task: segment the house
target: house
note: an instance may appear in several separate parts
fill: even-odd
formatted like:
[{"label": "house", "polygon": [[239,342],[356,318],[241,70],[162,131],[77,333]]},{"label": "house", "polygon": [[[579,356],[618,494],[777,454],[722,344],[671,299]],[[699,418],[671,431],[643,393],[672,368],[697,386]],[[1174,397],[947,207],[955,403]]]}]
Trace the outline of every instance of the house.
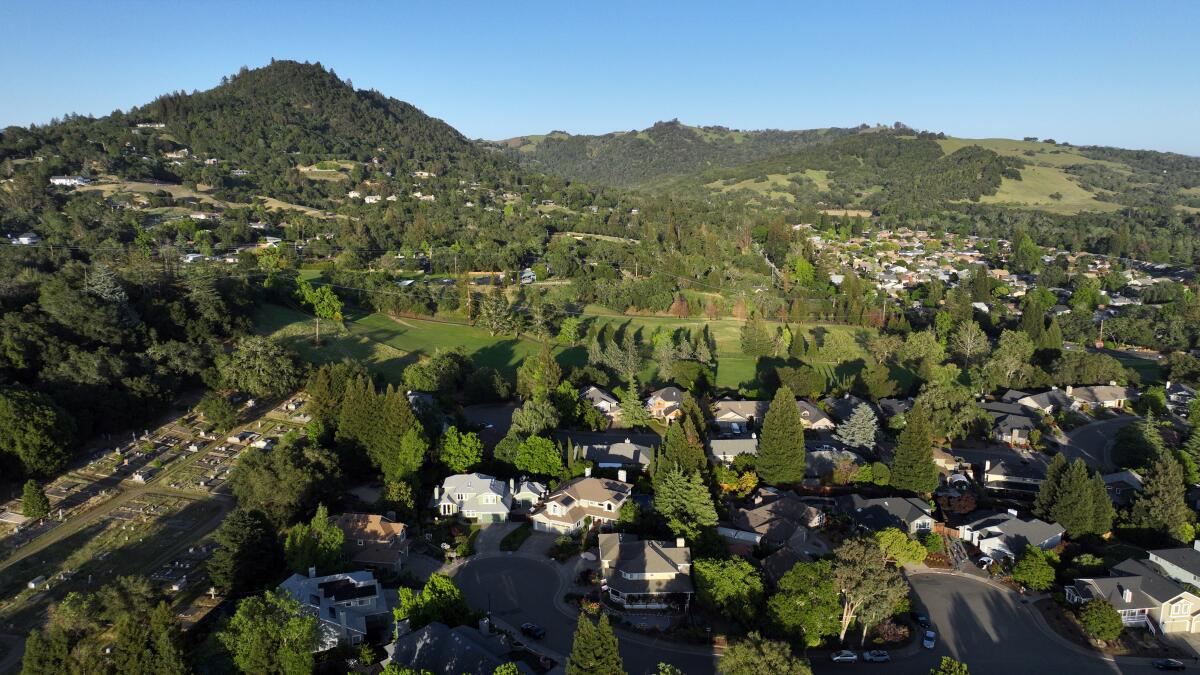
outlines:
[{"label": "house", "polygon": [[519,280],[521,284],[531,284],[537,281],[537,274],[530,268],[525,268],[520,271]]},{"label": "house", "polygon": [[666,541],[642,540],[632,534],[601,533],[598,538],[602,591],[606,591],[612,602],[627,609],[663,609],[673,607],[688,608],[694,591],[691,576],[691,552],[682,538],[676,540],[673,545]]},{"label": "house", "polygon": [[382,197],[378,195],[368,195],[363,198],[366,204],[373,204],[377,203],[382,200]]},{"label": "house", "polygon": [[960,538],[978,547],[982,553],[996,560],[1004,558],[1015,558],[1023,552],[1028,545],[1036,546],[1047,551],[1060,543],[1065,529],[1057,523],[1047,523],[1035,518],[1023,520],[1018,517],[1015,511],[1010,510],[1004,513],[990,514],[958,527]]},{"label": "house", "polygon": [[259,434],[248,431],[242,431],[235,435],[227,437],[226,441],[231,444],[248,444],[259,438]]},{"label": "house", "polygon": [[910,534],[915,534],[931,531],[935,522],[928,503],[920,499],[892,497],[866,499],[856,493],[838,500],[838,507],[861,527],[870,530],[879,530],[895,527]]},{"label": "house", "polygon": [[1133,387],[1118,386],[1114,380],[1107,385],[1088,386],[1078,387],[1066,386],[1065,393],[1073,399],[1075,409],[1102,407],[1113,409],[1122,409],[1126,403],[1138,399],[1138,392]]},{"label": "house", "polygon": [[1012,461],[1002,460],[993,463],[990,459],[984,462],[983,483],[988,490],[1012,493],[1028,496],[1038,491],[1040,486],[1045,480],[1047,467],[1044,460],[1034,459],[1030,460]]},{"label": "house", "polygon": [[1200,633],[1200,598],[1159,572],[1151,565],[1143,561],[1129,559],[1113,567],[1109,577],[1080,578],[1064,588],[1066,600],[1073,604],[1081,604],[1096,599],[1106,599],[1118,610],[1125,626],[1146,627],[1154,632],[1173,633]]},{"label": "house", "polygon": [[1149,562],[1154,564],[1163,574],[1177,582],[1200,587],[1200,540],[1194,542],[1192,547],[1185,547],[1166,549],[1149,550]]},{"label": "house", "polygon": [[[740,435],[760,428],[768,412],[771,401],[722,399],[713,404],[713,419],[722,434]],[[832,431],[835,427],[833,420],[817,407],[804,400],[797,400],[797,405],[806,429],[813,429],[819,431]]]},{"label": "house", "polygon": [[514,508],[521,508],[526,510],[530,510],[536,507],[545,497],[549,492],[546,486],[539,482],[529,480],[522,478],[520,482],[516,486],[514,490],[512,487],[512,481],[510,481],[510,490],[512,491]]},{"label": "house", "polygon": [[821,401],[829,412],[833,419],[840,423],[844,422],[849,419],[855,409],[860,405],[866,404],[863,400],[848,393],[844,393],[842,397],[829,397]]},{"label": "house", "polygon": [[883,398],[878,400],[878,406],[882,415],[886,419],[890,419],[898,415],[902,415],[908,412],[912,408],[914,401],[912,398],[899,399],[895,398]]},{"label": "house", "polygon": [[1050,391],[1032,394],[1015,390],[1010,390],[1003,395],[1001,400],[1006,403],[1012,403],[1036,411],[1042,415],[1052,415],[1061,410],[1070,409],[1072,405],[1072,399],[1063,391],[1053,387]]},{"label": "house", "polygon": [[199,253],[189,253],[185,254],[181,257],[181,261],[186,264],[190,264],[204,260],[204,255]]},{"label": "house", "polygon": [[1119,472],[1107,474],[1102,476],[1107,493],[1115,505],[1122,506],[1132,503],[1135,496],[1143,490],[1143,480],[1139,474],[1132,470],[1124,470]]},{"label": "house", "polygon": [[619,422],[621,415],[621,405],[619,400],[609,392],[596,386],[588,386],[582,390],[580,396],[603,414],[613,423]]},{"label": "house", "polygon": [[316,577],[315,569],[310,567],[309,576],[294,574],[277,587],[298,603],[302,611],[318,618],[319,647],[317,651],[323,651],[340,645],[355,645],[390,631],[391,611],[382,587],[370,571],[359,571]]},{"label": "house", "polygon": [[[509,662],[508,655],[512,649],[508,641],[498,636],[490,637],[471,625],[451,628],[440,622],[433,622],[418,630],[401,635],[384,649],[388,654],[388,663],[400,666],[402,670],[440,675],[459,675],[463,673],[493,673],[502,665]],[[533,673],[524,662],[516,661],[517,671],[523,675]]]},{"label": "house", "polygon": [[49,180],[50,184],[53,185],[67,187],[74,187],[88,185],[90,180],[81,176],[51,176]]},{"label": "house", "polygon": [[1188,414],[1188,408],[1191,403],[1196,397],[1196,390],[1192,387],[1176,381],[1167,380],[1164,387],[1168,408],[1176,414],[1186,418]]},{"label": "house", "polygon": [[392,573],[400,572],[409,553],[409,544],[406,525],[382,515],[350,512],[341,514],[335,520],[335,524],[342,530],[344,537],[343,550],[347,559],[357,566]]},{"label": "house", "polygon": [[1038,422],[1029,409],[1014,403],[1008,403],[1001,401],[988,401],[980,404],[981,408],[993,418],[992,437],[996,441],[1005,443],[1011,446],[1024,447],[1028,445],[1030,440],[1030,432],[1037,428]]},{"label": "house", "polygon": [[595,523],[611,523],[618,519],[621,508],[630,496],[632,485],[624,482],[588,476],[569,481],[547,496],[542,504],[530,517],[536,531],[553,532],[568,534]]},{"label": "house", "polygon": [[781,493],[761,487],[755,494],[751,506],[737,509],[732,516],[733,523],[740,531],[756,533],[757,537],[755,544],[764,541],[769,544],[780,546],[787,544],[799,535],[802,539],[796,544],[803,544],[807,539],[808,530],[821,527],[825,521],[825,515],[821,510],[803,502],[793,492]]},{"label": "house", "polygon": [[623,469],[630,468],[644,471],[650,464],[654,451],[652,447],[632,442],[629,437],[622,440],[609,442],[601,440],[574,446],[575,455],[577,459],[584,459],[590,461],[598,468],[614,468]]},{"label": "house", "polygon": [[713,460],[728,465],[742,455],[757,455],[758,447],[757,435],[753,433],[748,436],[735,438],[713,438],[709,440],[708,445],[709,453]]},{"label": "house", "polygon": [[645,402],[645,406],[652,418],[671,421],[677,418],[682,414],[681,405],[683,393],[678,387],[669,386],[650,393]]},{"label": "house", "polygon": [[436,508],[440,516],[451,516],[460,515],[466,519],[486,523],[502,522],[507,520],[512,504],[512,497],[508,484],[491,476],[479,473],[449,475],[440,487],[435,487],[431,507]]}]

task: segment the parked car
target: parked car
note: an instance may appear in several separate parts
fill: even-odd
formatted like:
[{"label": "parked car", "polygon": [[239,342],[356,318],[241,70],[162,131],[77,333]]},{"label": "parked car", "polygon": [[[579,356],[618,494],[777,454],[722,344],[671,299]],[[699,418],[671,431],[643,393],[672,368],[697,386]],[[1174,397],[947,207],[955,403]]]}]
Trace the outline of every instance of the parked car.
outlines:
[{"label": "parked car", "polygon": [[545,637],[546,633],[545,629],[538,625],[530,622],[527,622],[521,625],[521,632],[527,636],[539,640],[543,639]]},{"label": "parked car", "polygon": [[930,620],[926,614],[914,612],[912,616],[914,621],[923,628],[930,628],[931,626]]},{"label": "parked car", "polygon": [[831,656],[831,661],[839,663],[853,663],[857,661],[858,657],[856,652],[847,650],[843,650],[833,653]]},{"label": "parked car", "polygon": [[926,629],[922,643],[925,649],[931,649],[935,648],[937,635],[935,631]]},{"label": "parked car", "polygon": [[978,566],[982,569],[986,569],[994,563],[994,560],[990,557],[985,555],[980,557],[977,562]]},{"label": "parked car", "polygon": [[890,654],[885,650],[871,650],[863,653],[863,661],[866,662],[885,663],[890,661]]},{"label": "parked car", "polygon": [[1186,667],[1183,662],[1175,659],[1159,659],[1152,662],[1153,667],[1158,670],[1167,671],[1183,671]]}]

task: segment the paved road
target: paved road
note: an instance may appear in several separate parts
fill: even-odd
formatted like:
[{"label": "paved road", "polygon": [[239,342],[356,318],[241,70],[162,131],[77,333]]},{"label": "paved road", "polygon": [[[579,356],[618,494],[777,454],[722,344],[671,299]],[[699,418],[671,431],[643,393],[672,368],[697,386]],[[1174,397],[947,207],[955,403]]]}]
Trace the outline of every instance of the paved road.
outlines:
[{"label": "paved road", "polygon": [[925,609],[939,634],[936,648],[932,650],[918,649],[915,655],[897,660],[886,666],[875,664],[836,664],[821,660],[814,662],[814,672],[825,673],[883,670],[890,674],[926,675],[942,656],[950,656],[967,663],[972,675],[1014,675],[1026,673],[1112,674],[1119,673],[1134,674],[1156,672],[1149,665],[1119,665],[1096,656],[1083,654],[1063,645],[1057,636],[1047,635],[1031,614],[1035,609],[1021,603],[1020,596],[979,581],[941,574],[921,574],[910,577],[919,606]]},{"label": "paved road", "polygon": [[[514,626],[530,621],[543,626],[548,633],[540,644],[561,655],[570,654],[576,618],[557,603],[569,580],[564,578],[567,569],[549,560],[515,554],[491,554],[474,558],[457,569],[454,579],[474,609],[491,612],[494,616]],[[714,672],[715,662],[711,656],[676,649],[673,645],[618,632],[626,671],[631,675],[657,672],[658,662],[672,663],[690,675],[701,675]]]},{"label": "paved road", "polygon": [[1121,415],[1112,419],[1091,423],[1073,430],[1067,434],[1068,442],[1062,452],[1071,460],[1080,456],[1090,467],[1107,471],[1116,469],[1111,456],[1111,445],[1118,431],[1141,418],[1133,415]]}]

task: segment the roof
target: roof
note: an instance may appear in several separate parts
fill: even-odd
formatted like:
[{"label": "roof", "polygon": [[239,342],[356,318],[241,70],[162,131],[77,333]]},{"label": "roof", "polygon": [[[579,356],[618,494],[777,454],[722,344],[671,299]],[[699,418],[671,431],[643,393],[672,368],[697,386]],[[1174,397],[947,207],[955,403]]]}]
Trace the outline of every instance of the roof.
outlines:
[{"label": "roof", "polygon": [[909,398],[902,399],[890,398],[883,398],[878,401],[879,408],[885,416],[890,417],[908,412],[913,406],[913,399]]},{"label": "roof", "polygon": [[1020,405],[1029,406],[1036,406],[1038,409],[1047,410],[1059,409],[1071,406],[1072,400],[1064,391],[1057,389],[1053,389],[1036,394],[1028,394],[1016,400]]},{"label": "roof", "polygon": [[1129,400],[1137,398],[1138,392],[1135,388],[1113,385],[1099,385],[1091,386],[1073,387],[1069,395],[1075,400],[1082,403],[1102,403],[1121,400]]},{"label": "roof", "polygon": [[594,405],[602,403],[607,403],[611,405],[620,405],[619,400],[613,395],[605,390],[595,386],[588,386],[582,390],[581,397],[589,401]]},{"label": "roof", "polygon": [[780,579],[798,563],[806,561],[806,558],[788,547],[784,547],[773,553],[762,560],[762,568],[765,575],[772,584],[778,584]]},{"label": "roof", "polygon": [[829,397],[821,401],[826,405],[833,417],[841,421],[846,421],[857,407],[866,403],[864,401],[850,394],[845,394],[841,397]]},{"label": "roof", "polygon": [[1127,489],[1131,488],[1138,491],[1142,490],[1144,483],[1143,479],[1138,473],[1131,469],[1127,469],[1119,472],[1107,474],[1101,477],[1106,487],[1114,489]]},{"label": "roof", "polygon": [[757,454],[758,440],[754,435],[746,437],[730,438],[714,438],[709,441],[710,452],[714,457],[721,458],[735,457],[744,454]]},{"label": "roof", "polygon": [[785,494],[776,498],[751,508],[738,509],[733,516],[733,521],[739,528],[758,533],[765,538],[779,542],[787,541],[797,529],[803,527],[818,526],[823,518],[822,511],[802,502],[796,496]]},{"label": "roof", "polygon": [[926,502],[915,498],[888,497],[884,498],[866,499],[856,493],[839,501],[839,507],[861,525],[873,529],[884,529],[888,527],[901,527],[907,531],[911,524],[923,518],[932,518],[929,506]]},{"label": "roof", "polygon": [[848,461],[856,465],[861,465],[865,463],[863,457],[851,451],[843,449],[835,449],[833,450],[820,450],[806,451],[806,476],[813,477],[820,477],[832,474],[840,463]]},{"label": "roof", "polygon": [[679,388],[672,386],[668,386],[650,393],[649,398],[653,399],[657,398],[672,403],[679,403],[682,399],[683,393]]},{"label": "roof", "polygon": [[457,474],[445,477],[442,486],[446,493],[480,494],[487,492],[502,496],[506,493],[506,484],[492,476],[477,472],[466,474]]},{"label": "roof", "polygon": [[406,524],[394,522],[384,516],[375,514],[353,513],[343,513],[336,518],[335,523],[344,533],[343,549],[351,560],[364,564],[393,564],[407,553],[408,545],[404,538],[406,529]]},{"label": "roof", "polygon": [[[1128,559],[1112,568],[1110,577],[1076,579],[1075,586],[1088,599],[1103,598],[1109,600],[1117,609],[1156,608],[1185,592],[1184,588],[1161,574],[1151,566],[1141,561]],[[1130,601],[1126,602],[1122,594],[1127,588],[1130,592]]]},{"label": "roof", "polygon": [[[507,650],[504,646],[487,639],[478,630],[471,627],[461,626],[452,629],[440,622],[433,622],[418,630],[399,637],[392,646],[391,662],[416,670],[446,675],[458,675],[462,673],[491,673],[508,660],[502,657]],[[528,672],[523,665],[518,663],[521,672]]]},{"label": "roof", "polygon": [[1150,550],[1151,559],[1158,558],[1197,576],[1200,576],[1200,551],[1193,547]]},{"label": "roof", "polygon": [[[590,516],[615,520],[618,511],[628,497],[632,488],[631,484],[613,480],[594,477],[585,477],[575,479],[563,485],[545,498],[542,505],[532,514],[530,518],[568,524],[575,524]],[[595,503],[611,502],[615,508],[611,511],[584,502]],[[554,503],[562,507],[559,514],[551,513],[549,506]]]},{"label": "roof", "polygon": [[[299,603],[304,610],[315,615],[323,623],[330,622],[341,624],[340,614],[345,614],[345,629],[365,635],[367,631],[366,616],[388,612],[387,603],[373,574],[367,570],[317,577],[293,574],[278,587]],[[374,607],[343,606],[336,608],[336,602],[378,596],[379,600]],[[336,644],[336,636],[322,635],[323,640],[332,639]]]},{"label": "roof", "polygon": [[[764,421],[772,401],[762,400],[737,400],[723,399],[713,403],[713,412],[715,421],[744,422],[752,418],[759,424]],[[833,420],[819,408],[809,402],[802,399],[796,399],[797,407],[801,414],[802,420],[806,427],[830,428],[834,426]]]},{"label": "roof", "polygon": [[814,428],[831,428],[835,426],[833,420],[825,413],[813,404],[803,400],[797,400],[797,405],[800,411],[803,422],[807,427]]},{"label": "roof", "polygon": [[611,443],[595,443],[576,446],[576,451],[578,455],[599,465],[610,464],[648,466],[651,460],[653,449],[647,446],[631,442],[629,438],[624,440]]},{"label": "roof", "polygon": [[995,476],[1013,478],[1023,478],[1031,480],[1045,480],[1046,474],[1046,466],[1044,461],[1037,460],[1020,462],[1002,460],[991,465],[985,471],[985,477]]},{"label": "roof", "polygon": [[979,518],[964,526],[974,531],[991,533],[992,536],[982,538],[989,539],[993,536],[1000,537],[1003,548],[1015,554],[1024,550],[1027,545],[1039,546],[1063,534],[1065,529],[1057,523],[1048,523],[1036,518],[1025,520],[1006,512],[992,514]]},{"label": "roof", "polygon": [[[656,540],[641,540],[633,534],[600,534],[599,547],[602,560],[612,565],[612,572],[607,575],[606,584],[622,593],[692,593],[693,586],[690,576],[691,555],[690,548]],[[668,578],[627,578],[625,575],[672,575]]]}]

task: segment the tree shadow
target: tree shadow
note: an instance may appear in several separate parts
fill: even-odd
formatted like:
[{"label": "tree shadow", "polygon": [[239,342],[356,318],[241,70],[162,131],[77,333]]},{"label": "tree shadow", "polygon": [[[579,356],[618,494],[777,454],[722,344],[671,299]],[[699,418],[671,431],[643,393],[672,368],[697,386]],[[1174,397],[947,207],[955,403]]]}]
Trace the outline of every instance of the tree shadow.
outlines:
[{"label": "tree shadow", "polygon": [[812,337],[812,345],[817,349],[824,348],[826,339],[830,333],[826,328],[820,326],[816,326],[809,329],[808,332]]}]

